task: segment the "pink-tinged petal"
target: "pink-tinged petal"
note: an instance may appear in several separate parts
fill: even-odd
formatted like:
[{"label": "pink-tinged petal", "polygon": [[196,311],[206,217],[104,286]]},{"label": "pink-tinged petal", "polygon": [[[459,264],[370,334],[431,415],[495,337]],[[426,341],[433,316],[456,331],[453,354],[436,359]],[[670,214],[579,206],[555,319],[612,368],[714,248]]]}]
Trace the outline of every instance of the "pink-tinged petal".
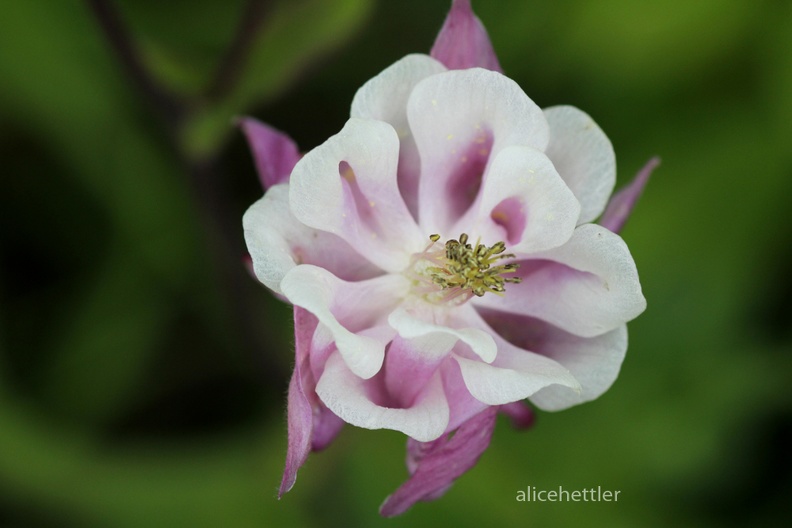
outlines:
[{"label": "pink-tinged petal", "polygon": [[454,0],[450,11],[431,50],[431,56],[443,63],[450,69],[464,69],[478,67],[499,72],[503,72],[485,28],[481,22],[474,14],[469,0]]},{"label": "pink-tinged petal", "polygon": [[380,339],[367,335],[364,331],[379,325],[398,304],[405,289],[405,278],[400,275],[386,275],[365,281],[347,282],[336,277],[324,269],[310,265],[302,265],[294,268],[286,275],[281,283],[282,292],[290,302],[311,312],[331,333],[340,353],[354,374],[363,378],[371,378],[381,369],[385,347],[390,338]]},{"label": "pink-tinged petal", "polygon": [[[510,253],[531,253],[560,246],[570,238],[575,228],[580,209],[578,201],[561,178],[545,154],[529,147],[511,146],[503,149],[493,160],[483,187],[478,209],[462,219],[452,232],[468,230],[481,235],[483,240],[494,242],[500,240],[506,241]],[[475,214],[475,219],[469,218]]]},{"label": "pink-tinged petal", "polygon": [[444,391],[450,407],[450,417],[446,432],[453,431],[473,417],[490,406],[483,403],[473,397],[467,388],[463,379],[459,365],[451,355],[445,359],[440,368],[443,381]]},{"label": "pink-tinged petal", "polygon": [[[508,416],[510,419],[514,428],[519,429],[526,429],[532,427],[535,422],[535,414],[531,408],[523,401],[518,401],[499,406],[499,411]],[[540,393],[551,388],[539,390]]]},{"label": "pink-tinged petal", "polygon": [[244,236],[251,255],[253,269],[257,278],[276,293],[281,294],[280,282],[289,270],[302,263],[320,265],[345,280],[363,280],[383,273],[350,247],[344,240],[332,234],[307,227],[296,219],[291,213],[289,206],[289,189],[287,184],[278,184],[269,189],[265,195],[248,209],[243,218]]},{"label": "pink-tinged petal", "polygon": [[472,468],[489,445],[495,425],[497,412],[496,408],[489,408],[464,423],[453,436],[440,438],[428,445],[419,445],[415,442],[408,442],[408,458],[410,466],[414,468],[408,481],[387,498],[380,509],[381,516],[390,517],[402,514],[418,501],[437,499],[459,477]]},{"label": "pink-tinged petal", "polygon": [[501,405],[521,400],[531,396],[541,389],[553,385],[561,385],[576,390],[580,389],[579,383],[570,372],[556,361],[532,352],[518,348],[496,337],[498,345],[498,357],[490,366],[478,360],[455,354],[454,358],[459,364],[465,384],[473,397],[488,405]]},{"label": "pink-tinged petal", "polygon": [[627,349],[627,335],[626,324],[614,330],[593,338],[580,338],[576,336],[568,335],[568,341],[556,340],[547,344],[543,353],[565,366],[578,380],[583,388],[579,392],[566,390],[560,387],[548,387],[533,395],[530,399],[538,408],[549,411],[556,411],[565,409],[575,405],[596,399],[611,387],[617,377]]},{"label": "pink-tinged petal", "polygon": [[308,226],[338,235],[378,267],[390,272],[399,272],[408,264],[410,255],[420,250],[426,235],[420,232],[399,193],[397,181],[397,165],[399,149],[399,140],[393,128],[385,122],[352,118],[348,121],[342,131],[305,155],[293,170],[290,183],[290,206],[295,217]]},{"label": "pink-tinged petal", "polygon": [[543,110],[550,129],[550,139],[546,152],[559,173],[581,204],[581,210],[578,224],[591,222],[601,214],[613,190],[616,179],[616,167],[615,156],[610,140],[588,114],[572,106],[557,106]]},{"label": "pink-tinged petal", "polygon": [[585,224],[576,228],[570,240],[558,248],[532,255],[532,260],[522,260],[515,275],[523,278],[520,284],[508,284],[504,296],[487,295],[472,300],[476,307],[490,309],[535,317],[581,337],[593,337],[615,329],[639,315],[646,307],[634,261],[624,241],[617,235],[596,224]]},{"label": "pink-tinged petal", "polygon": [[600,221],[600,225],[615,233],[619,233],[629,217],[632,210],[643,191],[648,181],[651,174],[660,164],[660,158],[654,157],[641,169],[632,182],[615,194],[611,199]]},{"label": "pink-tinged petal", "polygon": [[405,202],[413,216],[417,216],[417,207],[418,179],[420,172],[420,160],[413,136],[408,124],[406,112],[407,101],[412,90],[417,83],[427,77],[447,70],[442,64],[426,55],[411,54],[398,61],[364,84],[356,93],[351,106],[351,117],[358,118],[373,119],[389,123],[396,131],[400,141],[398,168],[398,187]]},{"label": "pink-tinged petal", "polygon": [[285,468],[278,496],[281,497],[293,487],[299,468],[304,464],[311,449],[312,443],[314,419],[312,406],[307,393],[313,390],[313,384],[308,364],[309,350],[311,337],[317,325],[317,318],[302,309],[295,306],[294,311],[295,337],[295,366],[289,386],[287,407],[288,427],[288,444]]},{"label": "pink-tinged petal", "polygon": [[364,380],[354,374],[338,354],[333,354],[329,358],[315,391],[326,406],[346,422],[359,427],[370,429],[390,429],[399,431],[419,441],[431,441],[441,436],[446,429],[449,417],[449,410],[439,375],[432,378],[416,398],[412,406],[405,408],[386,407],[372,401],[372,385],[379,380]]},{"label": "pink-tinged petal", "polygon": [[624,324],[611,331],[595,337],[585,338],[571,334],[540,320],[518,315],[494,311],[482,311],[481,315],[499,335],[518,347],[532,351],[552,359],[568,369],[580,384],[581,389],[576,391],[560,386],[553,386],[540,390],[529,399],[542,410],[554,411],[563,409],[598,398],[611,386],[618,376],[627,348],[627,330]]},{"label": "pink-tinged petal", "polygon": [[[431,306],[416,307],[416,309],[430,310],[429,317],[423,317],[412,314],[403,306],[393,311],[388,318],[388,322],[398,333],[401,337],[415,340],[415,342],[425,344],[426,350],[432,350],[434,355],[445,355],[454,345],[458,341],[465,343],[482,360],[489,363],[495,359],[497,349],[494,341],[488,333],[477,328],[462,327],[458,328],[432,322],[438,317],[431,317]],[[469,309],[459,308],[460,316],[462,310],[469,311]]]},{"label": "pink-tinged petal", "polygon": [[266,190],[275,185],[288,182],[290,174],[295,165],[300,158],[300,154],[296,143],[287,135],[253,118],[243,118],[238,120],[251,148],[255,164],[262,187]]},{"label": "pink-tinged petal", "polygon": [[418,339],[406,339],[397,335],[387,348],[384,368],[385,384],[384,389],[389,403],[396,407],[404,408],[412,406],[417,397],[432,378],[451,347],[446,344],[443,339],[434,340]]},{"label": "pink-tinged petal", "polygon": [[421,159],[421,175],[419,183],[419,220],[424,232],[443,234],[446,238],[459,235],[447,232],[477,199],[489,163],[503,148],[513,145],[524,145],[543,151],[548,142],[548,127],[541,109],[529,99],[515,82],[496,72],[475,68],[476,69],[451,71],[430,76],[417,84],[408,101],[407,111],[408,119]]}]

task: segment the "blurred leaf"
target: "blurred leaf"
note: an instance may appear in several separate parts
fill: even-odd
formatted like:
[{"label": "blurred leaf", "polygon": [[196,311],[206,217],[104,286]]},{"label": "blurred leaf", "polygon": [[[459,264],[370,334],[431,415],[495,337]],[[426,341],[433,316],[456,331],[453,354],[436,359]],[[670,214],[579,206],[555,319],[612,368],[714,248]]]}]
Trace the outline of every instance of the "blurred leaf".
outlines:
[{"label": "blurred leaf", "polygon": [[0,393],[0,487],[4,495],[16,501],[29,501],[37,507],[58,512],[64,517],[91,525],[120,527],[161,526],[192,528],[227,526],[256,528],[264,525],[287,526],[305,526],[304,514],[297,510],[283,509],[275,499],[275,480],[263,480],[261,475],[278,475],[281,461],[266,454],[280,452],[282,439],[264,430],[251,431],[233,438],[218,438],[210,442],[167,448],[127,450],[98,450],[96,444],[83,435],[56,426],[28,408],[15,405]]},{"label": "blurred leaf", "polygon": [[249,59],[239,80],[232,91],[222,100],[215,104],[206,105],[184,130],[183,141],[185,151],[194,156],[200,157],[214,151],[227,135],[233,118],[249,112],[254,105],[268,100],[284,90],[313,63],[328,54],[353,36],[360,25],[365,22],[372,8],[373,0],[300,0],[278,3],[253,45]]},{"label": "blurred leaf", "polygon": [[[161,149],[146,122],[136,117],[140,109],[123,84],[121,74],[83,4],[32,2],[14,4],[0,21],[0,99],[3,111],[22,127],[26,127],[61,161],[62,173],[46,175],[50,178],[71,178],[89,194],[110,224],[95,227],[112,232],[113,253],[97,281],[88,287],[85,296],[56,314],[66,316],[64,334],[53,333],[52,362],[41,372],[53,401],[59,401],[70,413],[104,420],[138,388],[139,378],[151,354],[164,308],[163,296],[195,283],[202,271],[191,264],[197,257],[198,234],[192,222],[191,198],[183,182],[179,180],[180,166]],[[34,224],[23,226],[34,236],[51,232],[47,227]],[[47,193],[46,179],[36,192]]]},{"label": "blurred leaf", "polygon": [[117,0],[113,2],[118,8],[143,56],[143,61],[155,78],[173,92],[194,97],[201,95],[211,81],[217,65],[233,38],[244,12],[244,7],[248,0],[227,0],[220,2],[213,0],[174,0],[166,2],[152,2],[145,0]]},{"label": "blurred leaf", "polygon": [[134,244],[134,251],[147,258],[147,264],[171,281],[181,281],[197,237],[189,221],[191,214],[190,197],[181,181],[176,178],[181,169],[176,161],[168,158],[156,141],[148,124],[137,117],[141,110],[136,100],[124,85],[124,78],[86,9],[64,2],[33,1],[14,4],[14,9],[8,9],[0,21],[0,97],[3,111],[21,126],[28,127],[51,146],[72,170],[54,177],[75,177],[106,209],[116,228]]},{"label": "blurred leaf", "polygon": [[594,3],[582,3],[568,22],[565,33],[558,38],[559,52],[568,55],[574,63],[587,72],[589,78],[603,80],[613,89],[620,91],[639,87],[645,91],[667,89],[672,83],[695,82],[708,70],[729,60],[744,39],[748,38],[762,3],[743,0],[701,0],[694,2],[671,0],[636,3],[625,0],[606,0]]},{"label": "blurred leaf", "polygon": [[142,378],[151,360],[151,356],[169,308],[163,294],[156,291],[139,266],[130,265],[130,258],[122,248],[116,248],[100,267],[100,272],[73,307],[66,307],[71,316],[64,317],[64,331],[51,333],[49,341],[52,351],[51,360],[40,368],[40,385],[57,412],[82,422],[101,423],[113,418],[117,411],[128,407],[134,394],[144,386]]}]

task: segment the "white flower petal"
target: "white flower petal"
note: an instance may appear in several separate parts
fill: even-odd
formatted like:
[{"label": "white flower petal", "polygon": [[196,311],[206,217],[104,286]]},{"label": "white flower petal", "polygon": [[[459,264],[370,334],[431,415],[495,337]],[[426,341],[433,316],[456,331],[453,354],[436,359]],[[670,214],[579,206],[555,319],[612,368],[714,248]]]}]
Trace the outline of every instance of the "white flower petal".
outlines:
[{"label": "white flower petal", "polygon": [[384,121],[392,125],[401,139],[411,134],[407,120],[407,101],[413,89],[418,82],[432,75],[446,71],[445,67],[441,63],[427,55],[419,54],[411,54],[399,60],[365,83],[355,94],[351,107],[351,117]]},{"label": "white flower petal", "polygon": [[491,240],[486,241],[491,244],[499,240],[506,240],[509,252],[520,253],[531,253],[559,246],[566,242],[573,233],[580,210],[580,205],[545,154],[533,148],[521,146],[511,146],[503,149],[494,158],[483,186],[481,201],[477,210],[471,212],[477,217],[473,220],[464,216],[453,232],[476,231],[499,233]]},{"label": "white flower petal", "polygon": [[415,85],[427,77],[447,70],[442,64],[429,56],[420,54],[411,54],[398,61],[364,84],[356,93],[351,106],[351,117],[374,119],[389,123],[397,132],[400,142],[398,169],[398,186],[408,208],[417,217],[418,181],[420,170],[420,158],[407,119],[407,101]]},{"label": "white flower petal", "polygon": [[439,375],[434,376],[427,384],[425,390],[419,395],[415,404],[408,408],[391,408],[379,406],[370,400],[367,394],[366,381],[355,375],[337,354],[332,354],[328,360],[324,371],[316,387],[316,392],[324,404],[340,418],[353,425],[369,429],[378,429],[385,428],[399,431],[421,442],[427,442],[437,439],[444,433],[449,420],[449,408],[444,394],[441,380]]},{"label": "white flower petal", "polygon": [[[431,322],[426,318],[419,318],[409,313],[402,305],[392,312],[387,321],[398,333],[401,337],[418,341],[426,346],[428,351],[432,351],[436,354],[446,354],[458,340],[468,345],[483,361],[490,363],[495,359],[497,351],[495,343],[491,335],[484,331],[477,328],[453,328]],[[466,310],[461,306],[458,311]]]},{"label": "white flower petal", "polygon": [[508,284],[504,296],[485,295],[472,301],[476,306],[535,317],[576,335],[584,337],[593,337],[614,329],[639,315],[646,307],[634,262],[626,245],[619,236],[596,224],[586,224],[576,228],[570,240],[561,247],[531,255],[531,260],[524,260],[515,275],[524,278],[520,284]]},{"label": "white flower petal", "polygon": [[590,222],[597,218],[603,211],[614,188],[616,177],[616,167],[615,156],[610,140],[589,115],[572,106],[557,106],[543,110],[550,129],[550,139],[546,152],[561,176],[581,203],[581,212],[578,224]]},{"label": "white flower petal", "polygon": [[382,272],[356,252],[343,240],[333,234],[309,228],[300,222],[291,214],[288,201],[288,184],[279,184],[270,188],[267,193],[247,210],[243,218],[244,233],[247,246],[252,258],[254,271],[261,282],[277,293],[281,293],[280,282],[287,272],[298,264],[304,263],[319,264],[344,280],[359,280],[373,277]]},{"label": "white flower petal", "polygon": [[408,263],[410,254],[419,250],[423,237],[399,193],[396,178],[399,142],[395,132],[389,124],[375,120],[350,119],[339,133],[305,155],[294,168],[290,182],[290,206],[295,217],[308,226],[333,233],[345,240],[363,256],[386,271],[401,271]]},{"label": "white flower petal", "polygon": [[554,411],[562,410],[578,404],[596,399],[608,389],[616,379],[625,356],[627,347],[627,335],[626,324],[614,330],[593,338],[582,338],[565,333],[566,338],[558,337],[547,341],[542,352],[568,369],[581,385],[580,392],[557,385],[547,387],[539,391],[531,397],[532,403],[543,410]]},{"label": "white flower petal", "polygon": [[337,348],[354,374],[366,379],[375,375],[382,366],[387,340],[365,335],[365,331],[371,329],[381,323],[399,302],[406,286],[404,277],[397,275],[386,275],[361,282],[344,282],[324,269],[310,265],[300,265],[288,272],[281,283],[282,292],[290,302],[307,310],[316,316],[320,322],[332,332]]},{"label": "white flower petal", "polygon": [[419,222],[426,232],[449,235],[448,230],[475,201],[489,159],[503,148],[512,145],[525,145],[544,151],[548,141],[548,128],[543,114],[514,81],[498,73],[478,68],[451,71],[430,76],[417,84],[408,101],[407,116],[421,159],[421,176],[419,184]]},{"label": "white flower petal", "polygon": [[627,347],[626,325],[622,325],[615,329],[599,336],[587,338],[576,336],[538,319],[514,314],[488,310],[480,310],[480,315],[496,334],[510,343],[522,349],[531,351],[554,360],[570,371],[580,384],[579,392],[557,384],[542,389],[531,397],[532,402],[542,409],[555,411],[595,399],[605,392],[617,378]]},{"label": "white flower petal", "polygon": [[498,349],[498,357],[491,365],[456,354],[452,355],[459,364],[466,387],[477,400],[490,405],[499,405],[514,402],[531,396],[541,389],[553,385],[561,385],[576,390],[580,390],[580,384],[568,370],[552,359],[516,347],[502,339],[496,338]]}]

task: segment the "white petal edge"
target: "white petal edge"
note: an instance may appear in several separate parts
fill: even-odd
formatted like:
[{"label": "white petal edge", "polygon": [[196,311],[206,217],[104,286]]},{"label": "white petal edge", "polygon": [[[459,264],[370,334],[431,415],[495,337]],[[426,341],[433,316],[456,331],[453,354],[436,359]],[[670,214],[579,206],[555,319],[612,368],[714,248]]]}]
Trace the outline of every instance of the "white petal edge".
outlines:
[{"label": "white petal edge", "polygon": [[[380,268],[390,272],[400,271],[408,264],[410,255],[420,250],[424,238],[408,210],[398,190],[397,169],[399,141],[395,131],[389,124],[380,121],[351,118],[341,131],[305,155],[296,165],[290,178],[290,207],[295,217],[308,226],[333,233],[345,240],[362,255]],[[347,162],[354,172],[350,178],[361,194],[360,203],[353,201],[344,189],[339,168],[340,162]],[[370,222],[361,221],[361,214],[370,218]]]},{"label": "white petal edge", "polygon": [[288,183],[272,186],[263,197],[250,206],[243,216],[244,237],[253,262],[253,268],[257,278],[266,286],[277,293],[281,293],[280,282],[288,271],[297,265],[293,251],[288,241],[298,238],[302,238],[312,230],[302,224],[291,214],[288,203]]},{"label": "white petal edge", "polygon": [[370,429],[391,429],[399,431],[421,442],[427,442],[437,439],[444,433],[449,420],[449,408],[444,394],[441,380],[439,375],[434,376],[428,383],[424,392],[413,407],[402,409],[389,408],[376,405],[368,398],[363,380],[355,375],[338,355],[334,353],[328,360],[324,371],[316,387],[317,395],[329,409],[346,422],[359,427]]},{"label": "white petal edge", "polygon": [[292,215],[289,206],[289,193],[288,184],[279,184],[271,187],[263,197],[249,207],[243,217],[243,223],[245,240],[252,259],[255,274],[261,282],[276,293],[281,294],[280,282],[289,270],[301,263],[321,264],[325,268],[344,279],[355,280],[370,278],[382,272],[350,247],[344,240],[330,233],[313,229],[303,224]]},{"label": "white petal edge", "polygon": [[[640,315],[646,309],[646,301],[643,295],[635,262],[624,240],[619,236],[597,224],[585,224],[576,228],[569,242],[560,247],[533,255],[534,258],[543,258],[564,264],[574,269],[593,274],[600,279],[603,289],[600,293],[589,290],[579,292],[583,297],[567,308],[574,313],[576,331],[568,329],[571,333],[585,337],[593,337],[614,329]],[[594,308],[598,310],[598,318],[594,320],[588,316]]]},{"label": "white petal edge", "polygon": [[407,101],[415,85],[425,78],[447,70],[440,62],[427,55],[419,54],[410,54],[399,60],[365,83],[356,93],[352,102],[350,116],[356,118],[363,118],[384,121],[392,125],[401,139],[411,134],[407,120]]},{"label": "white petal edge", "polygon": [[447,185],[452,172],[464,162],[464,153],[472,146],[486,143],[487,134],[491,134],[493,142],[488,154],[492,156],[508,145],[526,145],[544,151],[549,137],[547,123],[541,110],[514,81],[496,72],[479,68],[444,72],[428,77],[416,85],[407,103],[407,116],[421,159],[421,177],[419,183],[419,217],[421,226],[425,232],[446,234],[448,230],[458,218],[454,218],[449,205]]},{"label": "white petal edge", "polygon": [[562,246],[543,252],[532,254],[531,259],[548,260],[562,264],[580,273],[573,277],[552,277],[554,270],[551,266],[528,276],[519,284],[509,284],[503,297],[487,296],[471,300],[476,306],[535,317],[580,337],[593,337],[615,329],[638,316],[646,306],[634,261],[624,241],[617,235],[598,225],[585,224],[576,228],[570,240]]},{"label": "white petal edge", "polygon": [[[382,321],[399,302],[399,297],[404,291],[406,279],[399,275],[386,275],[376,278],[353,283],[342,281],[326,270],[312,265],[300,265],[288,272],[281,283],[282,292],[290,302],[307,310],[317,317],[332,333],[337,347],[344,360],[355,375],[365,379],[371,378],[379,371],[383,363],[386,341],[359,334],[364,330],[374,327]],[[351,323],[361,327],[350,330]],[[336,316],[341,311],[344,317]]]},{"label": "white petal edge", "polygon": [[427,345],[438,352],[446,346],[444,353],[450,350],[458,340],[466,343],[483,362],[490,363],[496,358],[497,350],[496,344],[491,335],[484,331],[476,328],[453,328],[433,323],[429,321],[412,315],[401,305],[389,315],[388,322],[403,338],[414,340],[425,340]]},{"label": "white petal edge", "polygon": [[530,397],[532,403],[541,409],[548,411],[558,411],[596,399],[609,389],[617,378],[626,353],[628,340],[626,324],[614,330],[594,338],[577,338],[573,336],[565,343],[554,343],[554,350],[549,351],[554,359],[570,371],[580,383],[582,389],[578,392],[559,385],[546,387]]},{"label": "white petal edge", "polygon": [[413,54],[401,59],[364,84],[356,93],[351,106],[351,117],[374,119],[386,122],[393,126],[399,138],[400,143],[398,173],[398,187],[410,212],[417,217],[418,211],[418,185],[421,164],[419,154],[407,118],[407,101],[415,85],[426,77],[446,71],[445,66],[427,55]]},{"label": "white petal edge", "polygon": [[581,203],[581,211],[578,224],[589,223],[601,215],[614,188],[616,180],[616,162],[612,144],[606,135],[588,114],[572,106],[555,106],[544,110],[550,132],[550,140],[545,152],[552,161],[561,176]]},{"label": "white petal edge", "polygon": [[[546,250],[562,245],[572,236],[580,210],[579,202],[558,174],[550,160],[540,151],[526,146],[509,146],[499,152],[493,160],[482,190],[482,198],[474,220],[462,219],[453,232],[469,230],[472,223],[482,231],[499,231],[498,240],[506,240],[505,231],[492,219],[493,214],[505,214],[496,211],[498,206],[508,200],[519,202],[520,211],[514,213],[525,215],[525,226],[519,240],[507,243],[509,252],[520,253],[530,253]],[[501,218],[502,223],[513,219]]]},{"label": "white petal edge", "polygon": [[531,396],[541,389],[553,385],[562,385],[576,391],[580,389],[580,385],[573,375],[559,363],[541,355],[520,349],[500,339],[498,345],[498,358],[493,364],[489,365],[477,360],[465,358],[456,354],[452,356],[459,364],[464,382],[473,397],[487,405],[499,405],[521,400]]}]

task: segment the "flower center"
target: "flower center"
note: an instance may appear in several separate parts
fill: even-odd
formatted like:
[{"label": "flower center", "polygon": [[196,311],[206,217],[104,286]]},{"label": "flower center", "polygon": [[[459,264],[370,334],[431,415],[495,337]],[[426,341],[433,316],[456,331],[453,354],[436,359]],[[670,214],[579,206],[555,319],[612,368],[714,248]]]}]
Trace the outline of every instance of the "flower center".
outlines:
[{"label": "flower center", "polygon": [[520,277],[503,277],[503,275],[515,272],[520,264],[512,263],[495,265],[499,260],[515,258],[515,254],[505,254],[506,247],[504,242],[500,241],[489,247],[478,242],[474,246],[468,243],[468,234],[462,233],[458,239],[449,239],[443,247],[436,247],[441,235],[434,234],[430,236],[430,242],[423,252],[414,254],[407,274],[413,281],[413,291],[431,302],[438,304],[454,303],[461,304],[474,296],[482,297],[488,291],[501,296],[505,290],[505,283],[521,283]]}]

